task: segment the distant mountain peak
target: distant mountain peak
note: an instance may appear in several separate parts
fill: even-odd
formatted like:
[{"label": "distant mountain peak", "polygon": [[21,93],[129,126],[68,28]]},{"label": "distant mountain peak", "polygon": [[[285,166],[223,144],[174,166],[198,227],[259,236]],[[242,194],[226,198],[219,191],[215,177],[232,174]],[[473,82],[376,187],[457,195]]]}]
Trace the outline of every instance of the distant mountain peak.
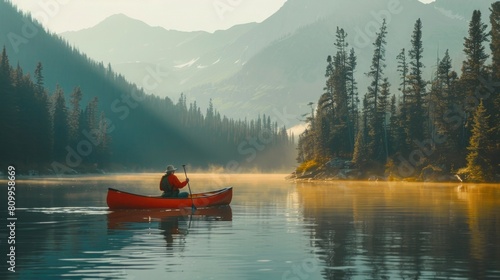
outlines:
[{"label": "distant mountain peak", "polygon": [[71,36],[80,32],[84,34],[93,33],[97,32],[102,39],[106,38],[110,38],[111,35],[120,36],[130,33],[136,33],[140,34],[144,32],[152,30],[154,28],[158,29],[159,28],[164,29],[160,27],[153,27],[142,21],[137,19],[132,18],[127,15],[120,13],[113,15],[109,16],[94,26],[77,31],[70,31],[59,34],[64,37],[67,36]]},{"label": "distant mountain peak", "polygon": [[124,14],[120,13],[119,14],[115,14],[110,16],[106,18],[98,24],[97,23],[96,27],[103,25],[108,26],[106,27],[113,26],[123,26],[121,27],[128,26],[132,26],[132,25],[140,27],[152,27],[140,20],[132,18]]}]

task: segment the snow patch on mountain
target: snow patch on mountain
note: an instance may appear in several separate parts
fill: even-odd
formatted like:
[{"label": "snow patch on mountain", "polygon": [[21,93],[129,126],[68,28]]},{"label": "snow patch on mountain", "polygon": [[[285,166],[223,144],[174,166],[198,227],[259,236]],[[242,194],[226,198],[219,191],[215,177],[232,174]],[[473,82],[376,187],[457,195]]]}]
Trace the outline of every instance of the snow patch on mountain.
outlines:
[{"label": "snow patch on mountain", "polygon": [[179,68],[179,69],[183,68],[190,67],[200,59],[199,56],[198,58],[194,58],[186,63],[182,63],[174,66],[175,68]]}]

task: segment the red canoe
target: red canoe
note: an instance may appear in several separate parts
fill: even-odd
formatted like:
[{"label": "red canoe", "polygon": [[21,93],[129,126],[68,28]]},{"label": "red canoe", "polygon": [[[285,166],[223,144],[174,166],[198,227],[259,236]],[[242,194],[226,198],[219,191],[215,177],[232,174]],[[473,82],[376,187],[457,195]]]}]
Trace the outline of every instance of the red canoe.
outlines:
[{"label": "red canoe", "polygon": [[145,196],[117,190],[112,188],[108,188],[107,201],[108,207],[111,209],[138,209],[161,208],[168,208],[175,209],[192,207],[192,202],[197,208],[204,207],[208,207],[222,205],[229,205],[232,199],[232,187],[221,189],[216,191],[194,194],[190,197],[186,198],[163,198],[159,196]]}]

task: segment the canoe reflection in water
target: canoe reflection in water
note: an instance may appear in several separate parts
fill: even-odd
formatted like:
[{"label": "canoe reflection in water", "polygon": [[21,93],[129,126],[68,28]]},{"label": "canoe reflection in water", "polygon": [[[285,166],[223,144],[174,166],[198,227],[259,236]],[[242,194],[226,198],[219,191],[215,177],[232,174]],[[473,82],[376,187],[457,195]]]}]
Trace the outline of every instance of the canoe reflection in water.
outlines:
[{"label": "canoe reflection in water", "polygon": [[189,226],[188,224],[188,228],[181,229],[179,225],[179,219],[185,220],[183,219],[185,218],[177,217],[167,217],[169,216],[162,218],[160,222],[159,223],[159,228],[164,236],[164,238],[166,242],[167,248],[172,246],[174,242],[174,235],[186,235],[188,234]]},{"label": "canoe reflection in water", "polygon": [[190,208],[180,209],[161,209],[139,210],[116,210],[108,213],[108,230],[135,230],[143,228],[152,228],[152,224],[158,223],[158,228],[163,235],[167,245],[167,249],[172,246],[175,236],[184,236],[188,234],[191,227],[196,223],[200,221],[232,221],[232,208],[228,205],[226,206],[204,208],[199,208],[194,211]]}]

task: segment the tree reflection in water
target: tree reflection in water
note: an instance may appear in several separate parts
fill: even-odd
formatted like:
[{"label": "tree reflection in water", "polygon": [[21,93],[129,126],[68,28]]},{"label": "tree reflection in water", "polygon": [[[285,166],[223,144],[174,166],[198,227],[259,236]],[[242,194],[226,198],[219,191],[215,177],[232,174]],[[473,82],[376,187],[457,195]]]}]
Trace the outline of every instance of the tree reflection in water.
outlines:
[{"label": "tree reflection in water", "polygon": [[416,183],[397,183],[338,182],[334,183],[297,183],[297,190],[304,214],[304,219],[310,220],[311,228],[309,232],[312,247],[317,247],[321,259],[324,263],[323,276],[327,279],[347,279],[361,275],[371,279],[454,277],[469,277],[473,279],[487,278],[498,271],[497,264],[490,260],[500,260],[499,248],[490,244],[500,244],[500,211],[500,190],[498,186],[474,185],[468,187],[444,184]]}]

